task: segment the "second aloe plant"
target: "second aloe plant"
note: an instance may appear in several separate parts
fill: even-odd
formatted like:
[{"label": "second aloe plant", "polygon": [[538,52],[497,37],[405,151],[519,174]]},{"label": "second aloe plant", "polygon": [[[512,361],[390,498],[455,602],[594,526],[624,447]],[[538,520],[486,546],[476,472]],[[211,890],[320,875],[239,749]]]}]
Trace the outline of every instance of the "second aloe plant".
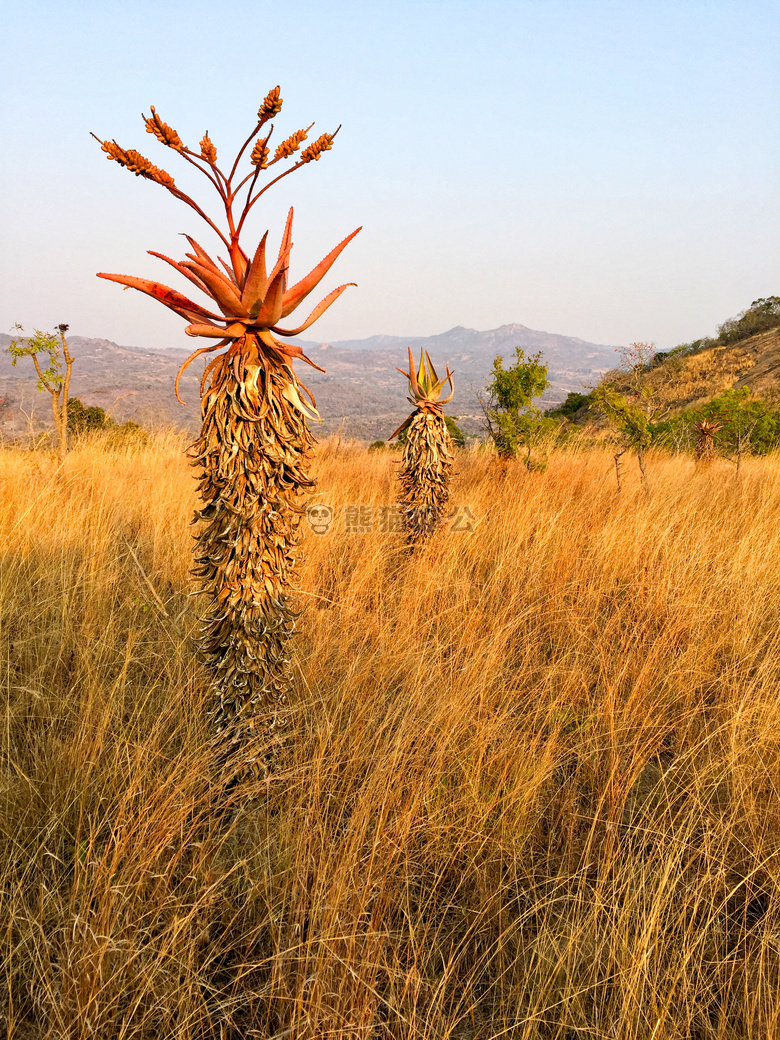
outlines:
[{"label": "second aloe plant", "polygon": [[[409,371],[397,370],[409,380],[409,401],[416,409],[392,435],[390,439],[406,431],[400,479],[399,503],[403,525],[408,540],[412,545],[430,536],[440,525],[446,513],[453,460],[452,444],[442,406],[453,398],[454,388],[448,365],[444,378],[439,378],[427,352],[421,350],[419,366],[415,369],[411,349],[409,349]],[[450,392],[446,398],[441,396],[445,384],[449,384]]]}]

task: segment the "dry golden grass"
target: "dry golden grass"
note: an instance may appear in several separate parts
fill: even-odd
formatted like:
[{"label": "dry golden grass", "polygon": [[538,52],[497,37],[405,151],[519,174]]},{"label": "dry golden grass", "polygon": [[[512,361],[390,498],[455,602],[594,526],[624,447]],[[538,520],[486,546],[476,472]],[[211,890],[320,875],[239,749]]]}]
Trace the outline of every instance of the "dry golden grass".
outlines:
[{"label": "dry golden grass", "polygon": [[94,441],[73,451],[60,471],[50,457],[6,449],[0,457],[0,644],[4,703],[0,792],[0,1028],[8,1038],[235,1040],[247,1038],[575,1038],[693,1040],[772,1037],[780,1034],[780,798],[780,632],[780,459],[750,460],[738,485],[724,462],[699,471],[686,458],[650,458],[650,497],[632,479],[618,498],[610,452],[555,453],[544,475],[510,467],[502,481],[486,455],[459,455],[452,501],[472,507],[474,534],[440,533],[425,552],[407,556],[399,534],[348,534],[343,506],[394,502],[394,455],[325,443],[316,464],[322,499],[339,510],[330,535],[306,539],[300,599],[307,604],[294,667],[299,697],[294,745],[271,787],[228,817],[215,811],[220,792],[211,789],[204,675],[192,658],[195,603],[187,600],[193,481],[175,437],[147,443]]}]

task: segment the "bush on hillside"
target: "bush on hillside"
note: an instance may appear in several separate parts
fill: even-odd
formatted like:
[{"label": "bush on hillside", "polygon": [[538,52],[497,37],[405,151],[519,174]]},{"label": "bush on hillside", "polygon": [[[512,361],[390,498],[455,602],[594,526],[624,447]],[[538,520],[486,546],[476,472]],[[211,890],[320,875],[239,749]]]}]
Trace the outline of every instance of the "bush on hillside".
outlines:
[{"label": "bush on hillside", "polygon": [[718,343],[724,345],[740,341],[763,332],[780,327],[780,297],[774,296],[753,301],[750,306],[737,317],[729,319],[718,328]]},{"label": "bush on hillside", "polygon": [[458,448],[465,448],[465,437],[462,431],[452,416],[445,416],[445,422],[451,439],[454,446]]},{"label": "bush on hillside", "polygon": [[106,413],[104,409],[98,406],[85,406],[79,398],[71,398],[68,403],[68,429],[71,434],[80,434],[102,429],[115,425],[113,421]]},{"label": "bush on hillside", "polygon": [[546,411],[545,415],[551,417],[571,418],[581,409],[589,406],[592,402],[592,393],[585,394],[578,392],[570,391],[563,403]]},{"label": "bush on hillside", "polygon": [[686,343],[681,344],[669,351],[657,353],[653,361],[653,367],[659,364],[668,364],[670,360],[677,359],[678,363],[685,356],[698,353],[717,346],[730,345],[766,331],[780,327],[780,296],[771,296],[753,301],[747,309],[735,317],[728,319],[718,327],[718,337],[705,337]]},{"label": "bush on hillside", "polygon": [[728,389],[700,408],[688,409],[678,416],[653,425],[652,434],[653,443],[659,446],[679,450],[692,450],[695,439],[692,434],[693,426],[703,419],[720,424],[721,428],[714,436],[715,447],[726,457],[746,451],[756,455],[765,455],[780,448],[780,410],[772,410],[763,402],[750,396],[749,388],[745,387],[740,389]]}]

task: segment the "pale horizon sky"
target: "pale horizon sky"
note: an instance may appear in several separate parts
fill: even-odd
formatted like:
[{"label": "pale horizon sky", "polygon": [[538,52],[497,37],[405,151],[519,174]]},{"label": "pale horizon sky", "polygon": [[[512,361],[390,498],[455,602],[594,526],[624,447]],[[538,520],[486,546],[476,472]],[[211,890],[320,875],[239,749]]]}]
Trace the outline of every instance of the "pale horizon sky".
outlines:
[{"label": "pale horizon sky", "polygon": [[[274,140],[314,121],[313,134],[343,125],[332,151],[270,190],[243,242],[249,253],[265,229],[277,245],[288,205],[296,209],[291,275],[296,281],[347,233],[364,225],[322,284],[322,295],[345,280],[357,282],[305,336],[324,342],[375,335],[428,336],[458,325],[484,330],[512,323],[610,345],[652,340],[660,350],[706,334],[761,296],[780,294],[780,139],[780,18],[769,0],[449,0],[289,1],[283,5],[134,0],[72,3],[32,0],[7,8],[0,21],[8,61],[4,72],[0,332],[69,323],[73,333],[144,347],[192,347],[181,320],[140,294],[95,278],[97,270],[132,274],[187,289],[172,270],[145,250],[183,256],[182,231],[211,243],[197,216],[158,187],[108,162],[89,131],[141,152],[188,185],[186,163],[145,133],[140,115],[153,105],[193,148],[207,129],[223,157],[233,152],[253,126],[257,108],[270,87],[280,84],[285,102]],[[217,196],[203,179],[197,198],[215,215]]]}]

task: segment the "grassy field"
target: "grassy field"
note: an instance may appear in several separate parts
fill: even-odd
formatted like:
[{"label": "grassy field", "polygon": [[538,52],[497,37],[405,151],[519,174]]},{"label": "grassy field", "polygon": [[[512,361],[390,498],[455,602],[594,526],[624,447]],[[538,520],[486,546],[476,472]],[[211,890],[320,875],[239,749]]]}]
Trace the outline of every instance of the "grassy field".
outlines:
[{"label": "grassy field", "polygon": [[650,457],[645,496],[630,465],[619,497],[608,450],[556,452],[545,474],[509,467],[503,477],[487,454],[459,455],[453,501],[474,513],[474,533],[445,530],[423,555],[406,556],[397,534],[346,530],[346,505],[383,506],[394,501],[394,454],[325,441],[315,462],[323,501],[337,508],[329,535],[306,534],[300,578],[301,625],[296,647],[293,737],[275,778],[227,819],[215,813],[206,682],[193,653],[198,601],[187,597],[194,482],[176,436],[148,441],[93,441],[75,449],[59,471],[50,456],[5,448],[0,454],[0,668],[3,686],[0,797],[0,1033],[12,1040],[219,1040],[325,1038],[640,1040],[766,1039],[780,1034],[780,626],[780,459],[747,460],[738,483],[725,461],[697,471],[688,457]]}]

